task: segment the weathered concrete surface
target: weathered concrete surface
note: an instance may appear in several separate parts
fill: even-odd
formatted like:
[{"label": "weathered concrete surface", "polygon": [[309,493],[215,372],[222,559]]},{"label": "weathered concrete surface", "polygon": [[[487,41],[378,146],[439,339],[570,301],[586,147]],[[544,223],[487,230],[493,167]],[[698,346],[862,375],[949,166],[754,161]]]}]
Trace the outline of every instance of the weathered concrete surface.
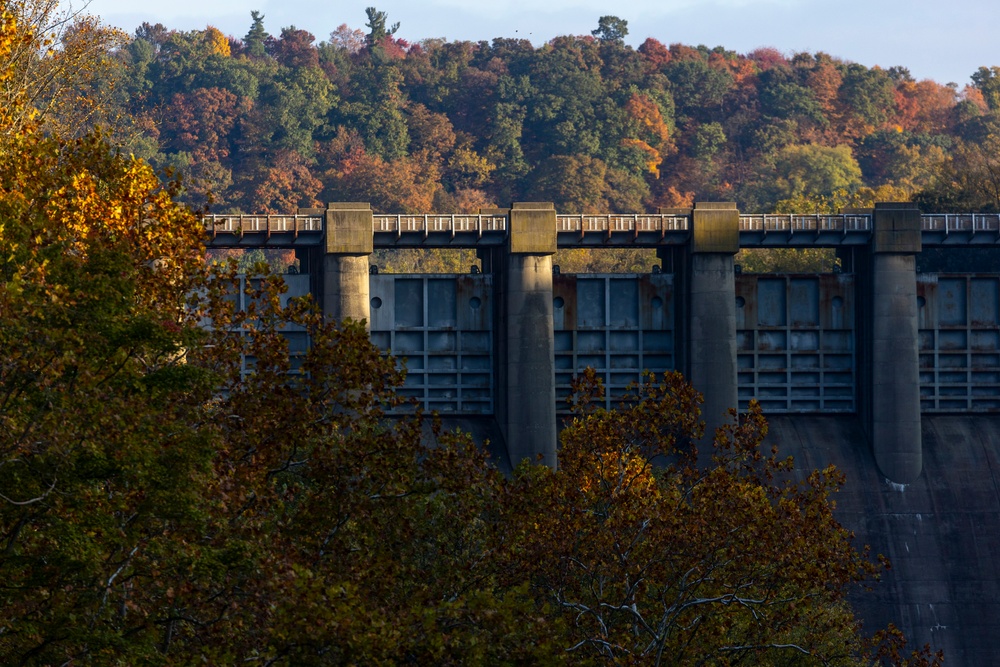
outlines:
[{"label": "weathered concrete surface", "polygon": [[873,222],[874,226],[873,248],[876,253],[888,252],[893,253],[915,254],[921,252],[922,247],[921,224],[921,213],[918,207],[912,203],[879,202],[875,205]]},{"label": "weathered concrete surface", "polygon": [[880,470],[892,481],[908,484],[918,478],[922,467],[919,380],[918,322],[915,263],[914,255],[901,254],[876,254],[873,258],[871,297],[872,318],[871,419],[871,437],[876,460]]},{"label": "weathered concrete surface", "polygon": [[370,322],[370,294],[369,259],[367,255],[357,256],[328,254],[323,257],[323,313],[328,320],[337,321],[348,318]]},{"label": "weathered concrete surface", "polygon": [[556,212],[553,203],[515,202],[509,212],[509,249],[511,253],[538,254],[554,254],[557,249]]},{"label": "weathered concrete surface", "polygon": [[511,463],[516,465],[526,457],[534,461],[541,454],[541,462],[552,467],[556,467],[556,434],[552,282],[552,255],[509,254],[507,258],[505,282],[505,303],[503,317],[506,336],[505,358],[500,361],[505,371],[500,374],[505,400],[501,404],[504,412],[499,416]]},{"label": "weathered concrete surface", "polygon": [[373,215],[369,202],[341,202],[328,204],[325,214],[325,254],[322,265],[323,313],[328,320],[339,321],[346,318],[370,322],[369,256],[373,250],[372,220]]},{"label": "weathered concrete surface", "polygon": [[737,407],[737,370],[735,280],[733,256],[727,253],[701,253],[691,255],[689,281],[690,288],[688,333],[689,347],[689,375],[691,383],[704,394],[705,401],[702,407],[702,415],[708,426],[707,434],[711,434],[715,427],[726,421],[726,410]]},{"label": "weathered concrete surface", "polygon": [[691,251],[695,253],[718,253],[735,254],[739,249],[739,212],[735,203],[729,202],[696,202],[692,212],[692,224]]},{"label": "weathered concrete surface", "polygon": [[922,419],[924,471],[908,485],[891,484],[878,470],[858,419],[853,417],[771,416],[768,442],[778,445],[780,453],[793,455],[800,474],[833,464],[845,473],[848,482],[836,498],[838,519],[856,534],[857,545],[870,544],[873,552],[888,556],[893,566],[871,592],[859,591],[852,599],[869,633],[891,622],[902,628],[914,646],[930,643],[934,649],[944,649],[948,665],[1000,665],[1000,444],[1000,416],[933,416]]},{"label": "weathered concrete surface", "polygon": [[368,255],[372,253],[374,245],[373,228],[373,213],[368,202],[339,202],[328,204],[325,214],[325,247],[327,253],[345,255]]}]

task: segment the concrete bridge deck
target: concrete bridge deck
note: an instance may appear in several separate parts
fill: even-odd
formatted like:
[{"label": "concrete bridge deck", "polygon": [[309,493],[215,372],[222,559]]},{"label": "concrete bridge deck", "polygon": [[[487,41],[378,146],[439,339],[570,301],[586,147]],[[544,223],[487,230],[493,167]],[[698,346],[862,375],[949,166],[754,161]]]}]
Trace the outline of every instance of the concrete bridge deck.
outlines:
[{"label": "concrete bridge deck", "polygon": [[[504,245],[508,240],[509,213],[482,214],[373,214],[372,230],[375,247],[472,248]],[[652,213],[648,214],[556,214],[557,243],[559,247],[658,247],[687,244],[691,233],[690,213]],[[739,216],[740,247],[835,247],[864,245],[870,242],[873,233],[872,214],[743,214]],[[210,247],[296,247],[323,244],[326,215],[310,213],[298,215],[211,215],[204,218]],[[928,214],[920,216],[922,244],[929,246],[967,246],[1000,245],[1000,214]]]}]

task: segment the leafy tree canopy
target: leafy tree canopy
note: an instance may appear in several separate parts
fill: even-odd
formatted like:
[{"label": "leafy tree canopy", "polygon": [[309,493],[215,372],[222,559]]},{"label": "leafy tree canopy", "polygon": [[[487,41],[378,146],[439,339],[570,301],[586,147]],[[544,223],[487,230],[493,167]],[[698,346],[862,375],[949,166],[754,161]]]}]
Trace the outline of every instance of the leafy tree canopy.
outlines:
[{"label": "leafy tree canopy", "polygon": [[[16,101],[0,113],[0,370],[0,603],[2,664],[609,664],[796,663],[860,665],[884,658],[898,664],[930,664],[926,652],[902,658],[898,632],[863,641],[842,595],[876,569],[832,517],[831,495],[843,480],[832,468],[797,478],[788,463],[760,449],[767,427],[756,408],[716,434],[710,465],[696,466],[695,443],[703,438],[698,393],[675,374],[649,379],[622,411],[591,410],[600,388],[588,374],[576,388],[576,417],[563,432],[558,471],[526,464],[504,478],[468,438],[417,419],[385,420],[403,376],[370,342],[360,322],[327,323],[308,301],[287,298],[283,279],[265,273],[239,277],[237,262],[206,263],[200,222],[139,158],[125,157],[94,133],[69,141],[42,131]],[[1,12],[0,62],[26,38],[14,16]],[[307,335],[312,345],[294,350],[283,333]],[[592,162],[552,164],[586,173],[603,168]],[[4,65],[0,84],[17,73]]]},{"label": "leafy tree canopy", "polygon": [[600,17],[597,28],[591,33],[601,41],[619,44],[624,44],[624,39],[628,34],[627,21],[614,16],[609,15]]}]

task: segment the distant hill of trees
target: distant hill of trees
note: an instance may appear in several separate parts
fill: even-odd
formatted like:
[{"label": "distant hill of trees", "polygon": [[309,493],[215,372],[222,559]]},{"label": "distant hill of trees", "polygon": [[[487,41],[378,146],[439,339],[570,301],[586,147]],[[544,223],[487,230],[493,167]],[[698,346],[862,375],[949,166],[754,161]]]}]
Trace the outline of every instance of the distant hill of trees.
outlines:
[{"label": "distant hill of trees", "polygon": [[822,53],[786,56],[772,47],[741,54],[718,47],[666,45],[650,37],[636,50],[624,43],[626,21],[603,16],[592,35],[558,37],[538,48],[525,40],[498,38],[491,42],[405,41],[396,37],[385,13],[370,9],[366,31],[342,25],[323,41],[293,25],[269,35],[262,15],[254,11],[245,37],[227,37],[215,28],[186,32],[146,23],[111,53],[116,86],[106,100],[118,110],[104,115],[132,152],[184,176],[188,202],[220,212],[284,212],[325,201],[365,200],[382,212],[468,211],[518,200],[547,200],[565,212],[627,212],[690,204],[694,200],[734,200],[746,211],[826,211],[884,200],[915,200],[927,209],[996,210],[1000,207],[1000,67],[980,68],[965,89],[913,79],[904,67],[870,68]]}]

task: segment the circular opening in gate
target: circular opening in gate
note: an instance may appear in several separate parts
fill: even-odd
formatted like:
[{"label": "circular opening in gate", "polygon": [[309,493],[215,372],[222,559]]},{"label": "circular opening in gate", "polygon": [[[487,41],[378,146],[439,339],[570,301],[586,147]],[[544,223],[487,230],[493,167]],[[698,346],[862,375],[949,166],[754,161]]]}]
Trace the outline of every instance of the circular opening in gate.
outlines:
[{"label": "circular opening in gate", "polygon": [[660,309],[663,305],[663,300],[659,297],[653,297],[651,300],[651,306],[655,309]]},{"label": "circular opening in gate", "polygon": [[831,299],[831,304],[834,308],[838,308],[838,309],[843,307],[843,298],[839,296],[836,296]]},{"label": "circular opening in gate", "polygon": [[736,297],[736,307],[739,308],[743,308],[745,305],[745,299],[742,297]]},{"label": "circular opening in gate", "polygon": [[377,296],[372,298],[370,303],[372,308],[377,309],[381,308],[382,304],[382,300],[378,297]]},{"label": "circular opening in gate", "polygon": [[918,296],[917,298],[917,302],[918,308],[922,308],[926,305],[926,301],[924,297],[922,296]]},{"label": "circular opening in gate", "polygon": [[564,307],[564,299],[561,297],[555,297],[553,301],[553,304],[555,308],[560,309]]},{"label": "circular opening in gate", "polygon": [[479,297],[472,297],[469,302],[470,307],[475,310],[480,308],[482,302]]}]

